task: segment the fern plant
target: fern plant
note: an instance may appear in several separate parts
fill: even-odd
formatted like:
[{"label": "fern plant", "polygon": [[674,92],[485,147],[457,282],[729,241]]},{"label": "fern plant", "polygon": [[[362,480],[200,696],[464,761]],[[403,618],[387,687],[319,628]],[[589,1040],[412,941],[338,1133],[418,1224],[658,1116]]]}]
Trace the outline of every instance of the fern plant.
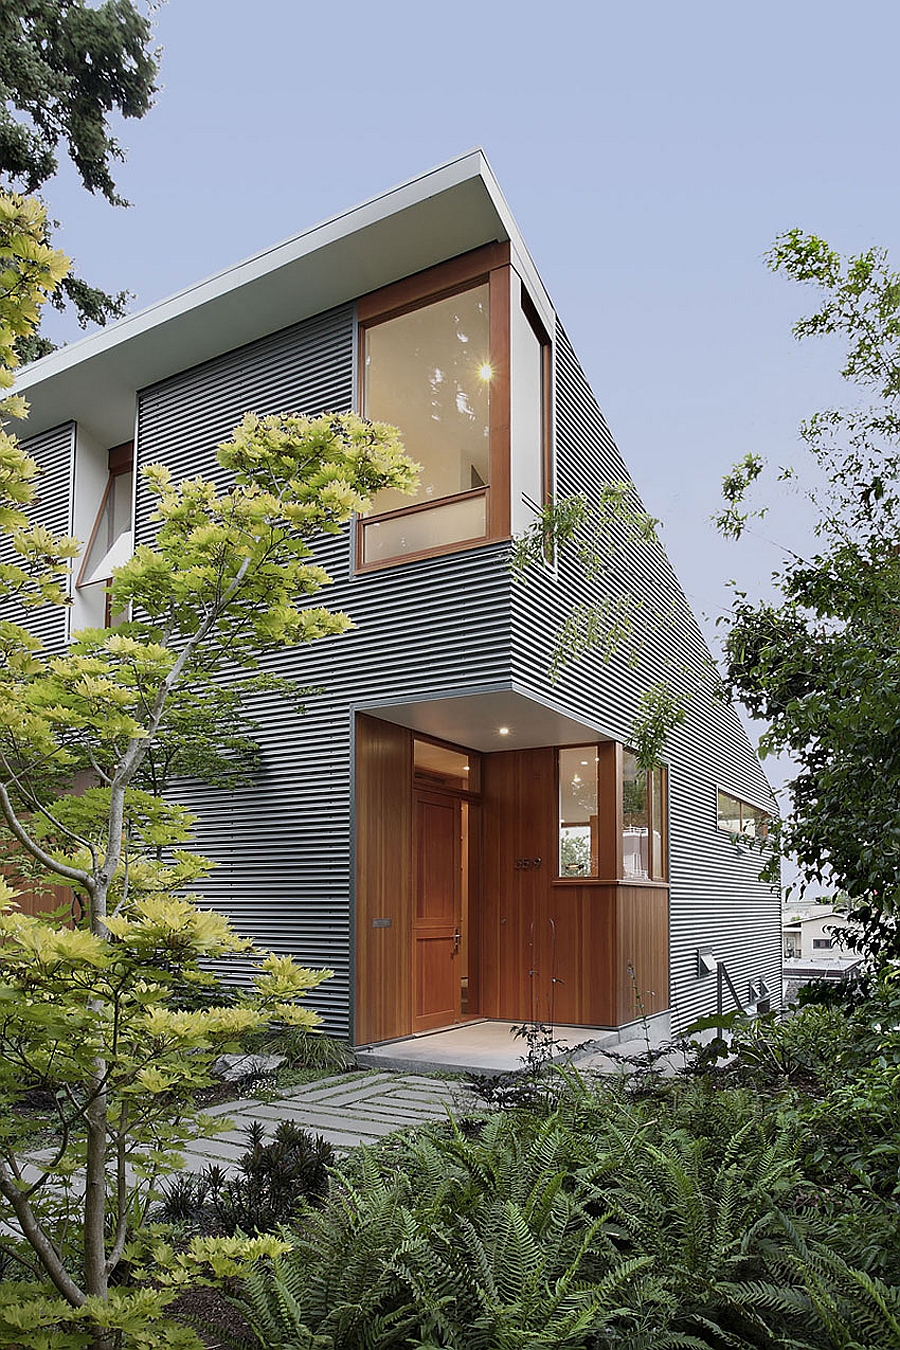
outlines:
[{"label": "fern plant", "polygon": [[634,1099],[621,1083],[585,1081],[570,1071],[560,1076],[555,1110],[497,1112],[470,1132],[453,1123],[350,1156],[334,1173],[326,1206],[306,1213],[292,1251],[254,1272],[240,1295],[241,1312],[264,1350],[647,1350],[849,1350],[897,1346],[898,1290],[855,1264],[852,1223],[837,1229],[813,1203],[798,1163],[798,1124],[747,1090],[718,1089],[710,1082],[659,1084],[653,1095]]}]

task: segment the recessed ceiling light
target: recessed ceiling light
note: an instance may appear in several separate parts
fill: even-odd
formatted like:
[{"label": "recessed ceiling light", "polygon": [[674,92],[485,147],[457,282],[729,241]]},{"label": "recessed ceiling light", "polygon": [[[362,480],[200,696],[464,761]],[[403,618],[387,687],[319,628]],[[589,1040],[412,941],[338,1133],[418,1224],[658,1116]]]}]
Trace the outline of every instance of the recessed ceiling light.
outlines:
[{"label": "recessed ceiling light", "polygon": [[489,382],[492,378],[492,368],[490,363],[485,362],[479,367],[478,374],[482,382]]},{"label": "recessed ceiling light", "polygon": [[499,735],[505,736],[509,734],[510,729],[506,726],[502,726],[498,728]]}]

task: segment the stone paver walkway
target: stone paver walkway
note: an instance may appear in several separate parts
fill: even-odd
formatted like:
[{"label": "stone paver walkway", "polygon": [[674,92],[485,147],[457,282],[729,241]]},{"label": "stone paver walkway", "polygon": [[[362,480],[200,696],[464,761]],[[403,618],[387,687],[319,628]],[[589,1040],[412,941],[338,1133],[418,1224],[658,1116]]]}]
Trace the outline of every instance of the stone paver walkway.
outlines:
[{"label": "stone paver walkway", "polygon": [[263,1122],[270,1137],[280,1121],[291,1121],[326,1139],[338,1150],[371,1143],[399,1129],[446,1118],[447,1109],[457,1112],[474,1103],[463,1084],[412,1073],[360,1072],[331,1077],[288,1090],[271,1099],[243,1099],[222,1104],[207,1112],[231,1123],[231,1127],[211,1138],[197,1140],[185,1154],[185,1170],[197,1171],[211,1162],[232,1168],[246,1149],[246,1130],[255,1121]]}]

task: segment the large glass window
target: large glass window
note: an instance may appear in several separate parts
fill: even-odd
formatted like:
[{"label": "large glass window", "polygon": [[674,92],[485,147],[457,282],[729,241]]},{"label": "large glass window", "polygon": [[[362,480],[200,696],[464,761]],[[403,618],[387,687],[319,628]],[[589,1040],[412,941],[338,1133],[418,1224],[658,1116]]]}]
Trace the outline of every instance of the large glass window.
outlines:
[{"label": "large glass window", "polygon": [[666,812],[664,770],[659,768],[649,772],[640,768],[633,753],[624,749],[622,756],[622,847],[623,877],[627,880],[664,880],[666,875]]},{"label": "large glass window", "polygon": [[[490,411],[493,370],[490,343],[490,287],[485,282],[366,327],[363,342],[363,411],[368,418],[398,425],[408,454],[421,465],[420,482],[415,499],[391,490],[379,494],[373,506],[378,517],[398,510],[402,515],[363,523],[362,564],[487,536],[485,492],[490,482]],[[431,518],[423,509],[440,502],[443,509]]]},{"label": "large glass window", "polygon": [[364,521],[364,562],[369,563],[439,548],[447,544],[482,538],[486,535],[486,504],[484,492],[441,502],[426,509],[400,513]]},{"label": "large glass window", "polygon": [[596,877],[598,873],[599,802],[598,781],[598,754],[596,745],[560,749],[559,754],[559,877]]}]

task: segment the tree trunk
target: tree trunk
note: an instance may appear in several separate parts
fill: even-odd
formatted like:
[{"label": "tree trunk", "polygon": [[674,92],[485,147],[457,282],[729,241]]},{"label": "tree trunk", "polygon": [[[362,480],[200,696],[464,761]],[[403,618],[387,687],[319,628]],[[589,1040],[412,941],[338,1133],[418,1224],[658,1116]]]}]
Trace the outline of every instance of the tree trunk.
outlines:
[{"label": "tree trunk", "polygon": [[[85,1290],[87,1294],[105,1302],[108,1297],[108,1275],[106,1265],[106,1173],[108,1138],[107,1129],[108,1101],[104,1084],[107,1071],[107,1062],[99,1058],[95,1064],[89,1088],[92,1098],[86,1112],[87,1129],[83,1243]],[[109,879],[100,876],[91,899],[91,929],[94,934],[105,939],[110,936],[105,924]],[[115,1350],[117,1335],[103,1330],[97,1332],[92,1341],[92,1350]],[[92,1010],[102,1014],[102,1001],[94,1001]]]},{"label": "tree trunk", "polygon": [[[91,1088],[97,1092],[87,1111],[87,1134],[85,1207],[84,1214],[84,1257],[85,1289],[87,1294],[104,1301],[108,1298],[108,1277],[106,1269],[106,1165],[107,1143],[107,1099],[105,1090],[98,1087],[105,1073],[106,1064],[98,1060]],[[103,1330],[96,1333],[92,1342],[92,1350],[115,1350],[116,1334]]]}]

